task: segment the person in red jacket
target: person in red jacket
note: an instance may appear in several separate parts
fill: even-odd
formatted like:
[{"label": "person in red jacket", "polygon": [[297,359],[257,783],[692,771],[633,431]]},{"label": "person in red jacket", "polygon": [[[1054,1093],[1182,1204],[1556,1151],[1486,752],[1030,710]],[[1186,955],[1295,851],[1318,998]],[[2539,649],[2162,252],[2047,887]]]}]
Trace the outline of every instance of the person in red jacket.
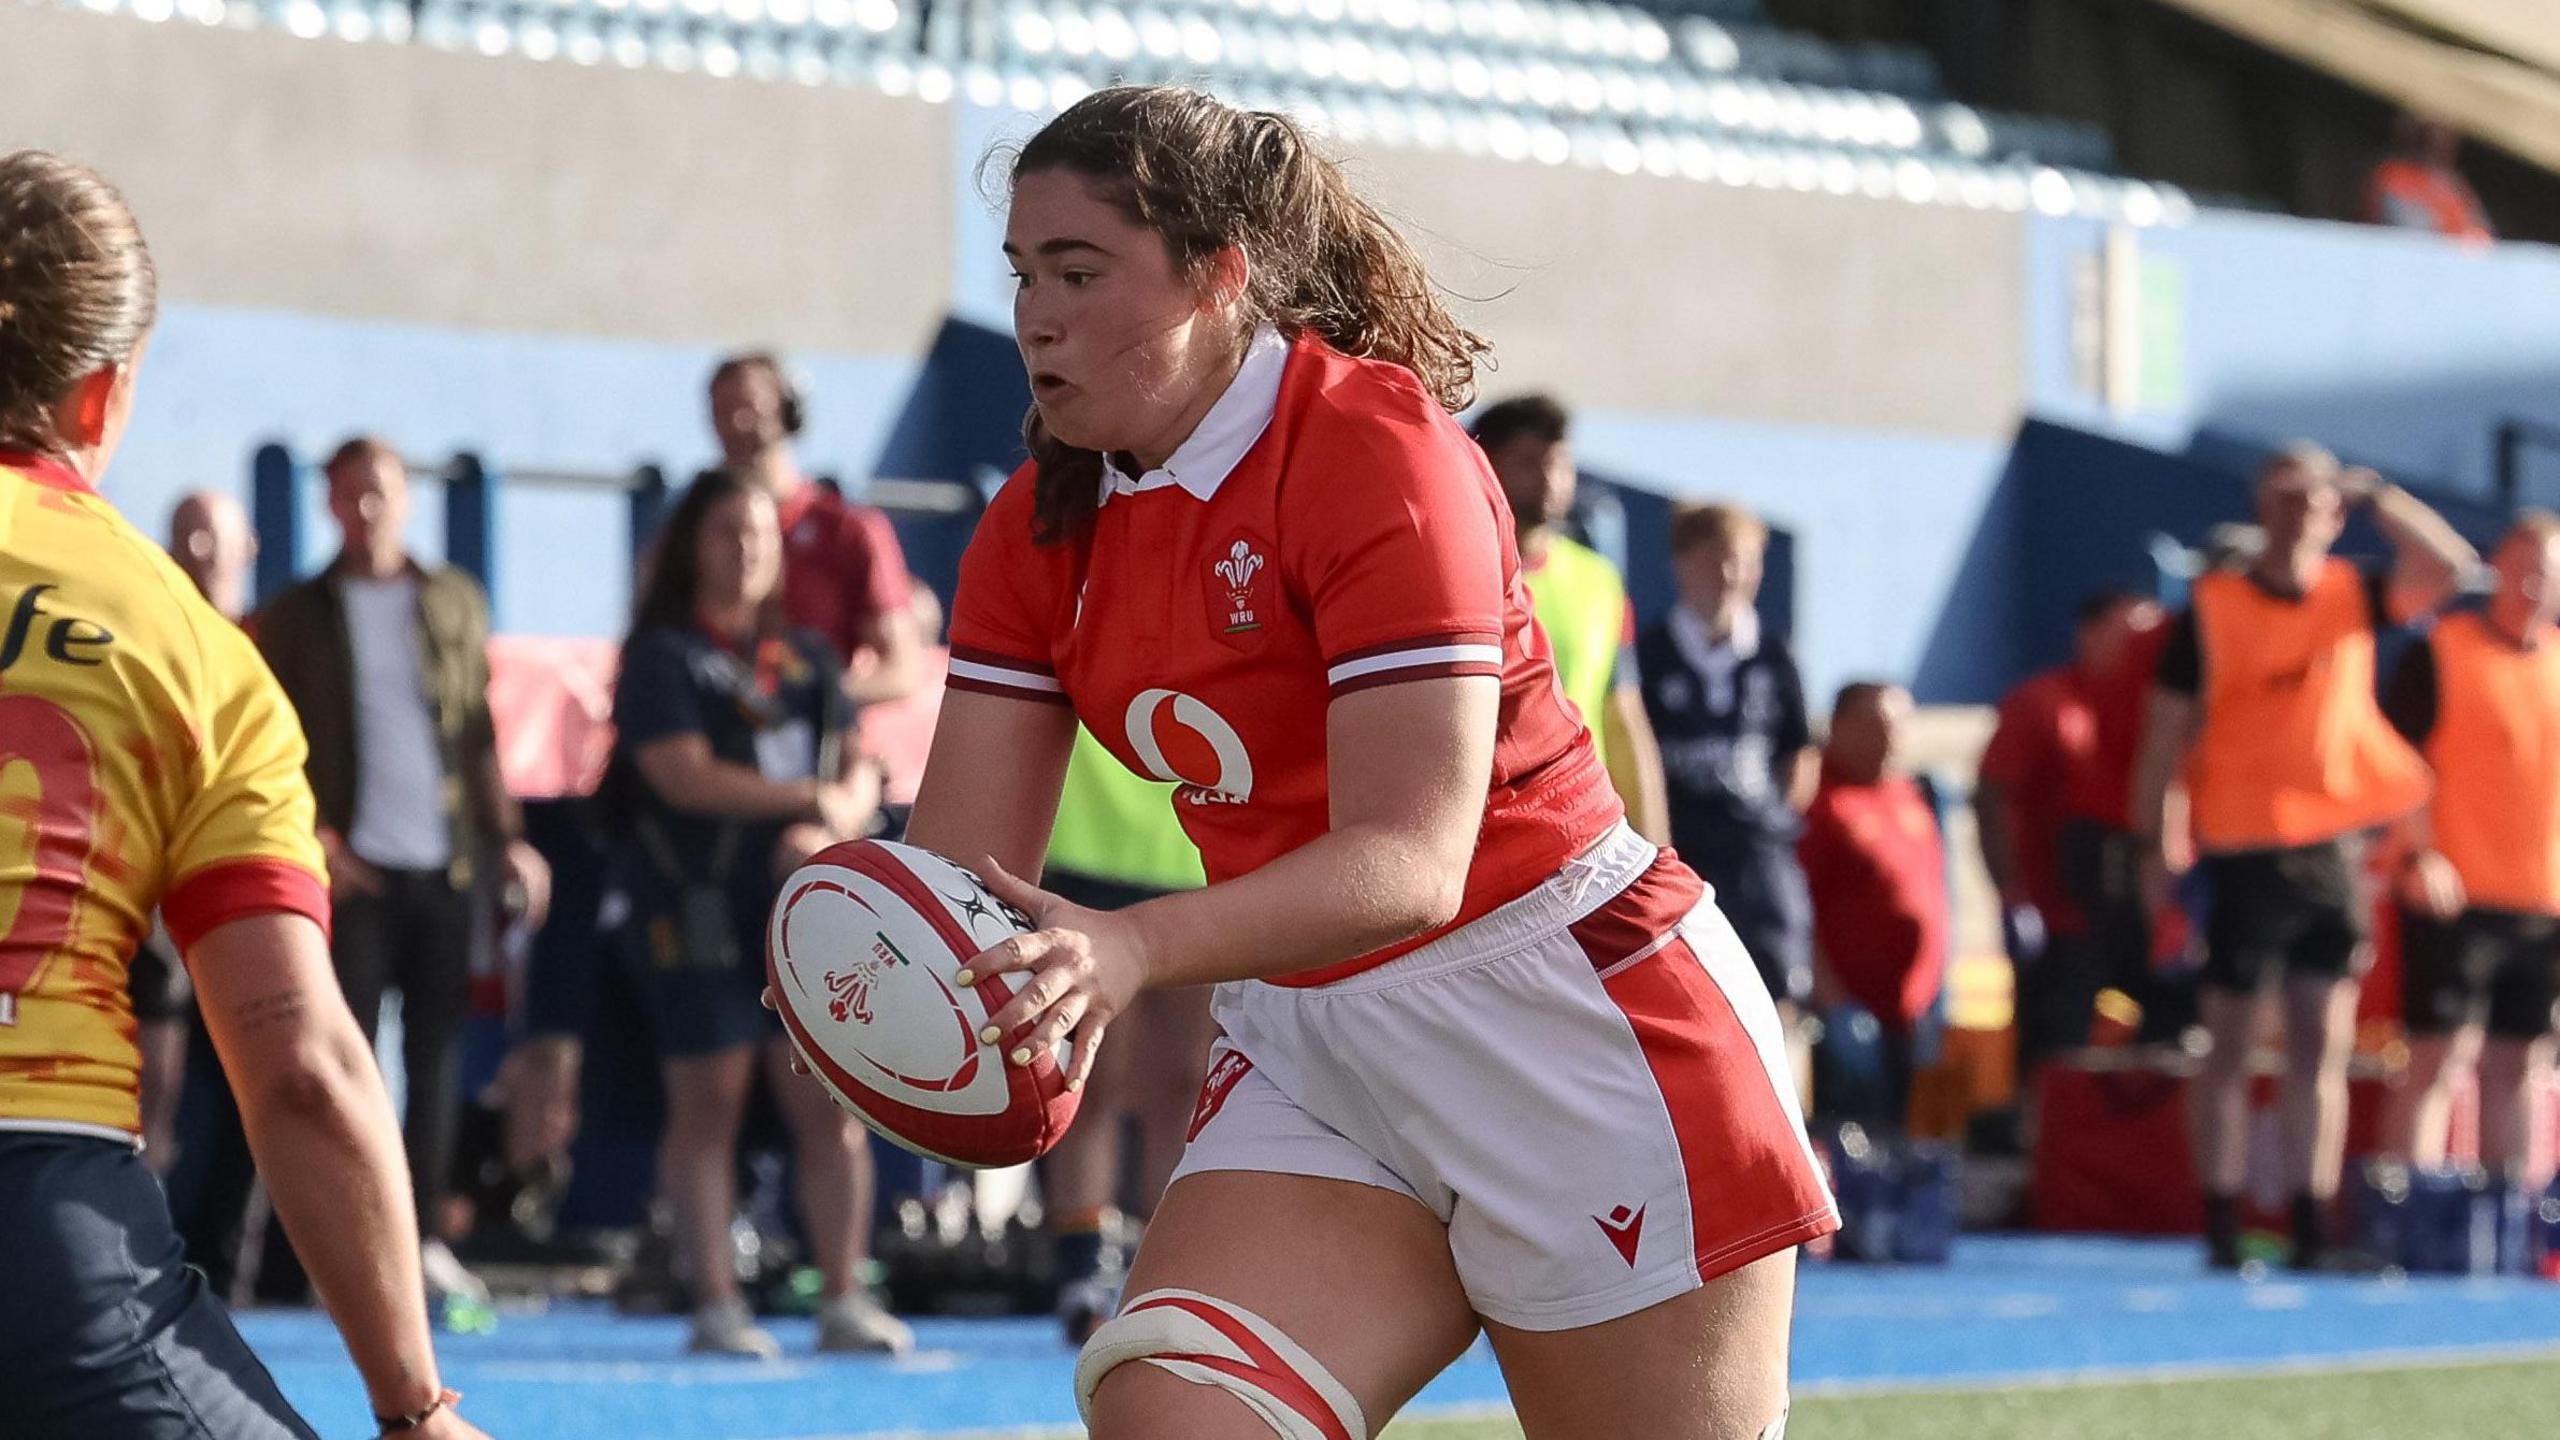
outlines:
[{"label": "person in red jacket", "polygon": [[2084,598],[2078,607],[2073,658],[2024,680],[2001,702],[1996,728],[1981,758],[1974,801],[1982,858],[2002,904],[2004,942],[2016,978],[2020,1070],[2029,1071],[2045,1057],[2086,1043],[2096,995],[2109,979],[2091,923],[2066,884],[2062,839],[2073,791],[2100,760],[2100,704],[2128,649],[2160,619],[2157,603],[2121,590],[2100,590]]},{"label": "person in red jacket", "polygon": [[1934,809],[1900,759],[1901,738],[1913,706],[1909,692],[1888,682],[1851,682],[1839,692],[1823,757],[1823,777],[1797,848],[1813,898],[1815,918],[1815,997],[1824,1012],[1849,1002],[1871,1013],[1881,1026],[1885,1059],[1887,1116],[1898,1122],[1907,1108],[1919,1023],[1933,1007],[1942,984],[1953,927],[1945,855]]}]

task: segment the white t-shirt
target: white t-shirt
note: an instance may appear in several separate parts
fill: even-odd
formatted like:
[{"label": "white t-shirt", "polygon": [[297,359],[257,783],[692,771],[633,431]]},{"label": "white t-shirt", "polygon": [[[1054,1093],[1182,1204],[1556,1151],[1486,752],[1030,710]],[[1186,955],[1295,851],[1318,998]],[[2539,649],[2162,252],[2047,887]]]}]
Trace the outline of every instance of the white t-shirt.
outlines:
[{"label": "white t-shirt", "polygon": [[354,825],[345,842],[358,857],[378,867],[437,871],[451,862],[451,835],[442,804],[443,767],[434,718],[422,689],[417,633],[417,582],[412,576],[384,580],[345,579],[342,586],[355,670],[358,773]]}]

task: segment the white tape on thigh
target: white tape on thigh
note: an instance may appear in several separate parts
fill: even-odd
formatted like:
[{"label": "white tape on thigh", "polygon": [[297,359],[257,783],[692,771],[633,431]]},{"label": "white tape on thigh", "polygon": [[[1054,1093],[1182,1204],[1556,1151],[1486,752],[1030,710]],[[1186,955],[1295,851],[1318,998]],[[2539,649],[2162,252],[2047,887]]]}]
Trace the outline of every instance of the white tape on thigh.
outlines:
[{"label": "white tape on thigh", "polygon": [[1075,1378],[1080,1415],[1090,1425],[1095,1394],[1108,1372],[1130,1361],[1151,1364],[1187,1382],[1221,1388],[1238,1397],[1282,1440],[1369,1440],[1365,1418],[1355,1398],[1312,1356],[1269,1322],[1231,1303],[1198,1292],[1161,1288],[1130,1299],[1117,1316],[1096,1330],[1080,1351]]}]

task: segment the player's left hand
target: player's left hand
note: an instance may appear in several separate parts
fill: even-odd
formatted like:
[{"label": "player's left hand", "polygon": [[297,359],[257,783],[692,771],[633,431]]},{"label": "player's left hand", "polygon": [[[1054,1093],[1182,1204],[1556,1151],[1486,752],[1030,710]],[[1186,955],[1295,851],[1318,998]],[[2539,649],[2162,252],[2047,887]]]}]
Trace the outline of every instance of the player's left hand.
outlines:
[{"label": "player's left hand", "polygon": [[1029,915],[1035,929],[1002,942],[974,956],[958,977],[966,985],[997,975],[1021,972],[1030,978],[1008,1003],[991,1016],[988,1031],[995,1037],[1012,1037],[1008,1060],[1023,1065],[1072,1034],[1075,1044],[1066,1075],[1069,1089],[1080,1088],[1091,1072],[1105,1029],[1143,990],[1150,969],[1143,930],[1124,914],[1082,908],[1011,875],[990,859],[984,878],[990,892]]}]

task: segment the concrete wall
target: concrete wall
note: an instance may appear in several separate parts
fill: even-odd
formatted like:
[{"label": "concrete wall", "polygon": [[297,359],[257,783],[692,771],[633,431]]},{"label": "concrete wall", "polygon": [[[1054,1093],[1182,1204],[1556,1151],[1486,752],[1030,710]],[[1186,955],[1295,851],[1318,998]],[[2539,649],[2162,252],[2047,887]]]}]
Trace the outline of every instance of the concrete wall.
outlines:
[{"label": "concrete wall", "polygon": [[948,250],[948,112],[863,91],[490,59],[411,46],[349,45],[13,5],[0,9],[0,143],[57,149],[96,164],[125,190],[154,242],[170,300],[497,330],[664,340],[755,341],[834,351],[918,353],[942,318]]},{"label": "concrete wall", "polygon": [[1354,154],[1353,173],[1415,236],[1465,318],[1496,340],[1499,365],[1486,390],[1551,387],[1588,405],[1630,411],[1935,434],[2002,435],[2015,424],[2021,372],[2019,223],[2006,215],[1383,149]]},{"label": "concrete wall", "polygon": [[[2411,483],[2486,498],[2492,489],[2494,428],[2510,415],[2560,425],[2560,251],[2532,244],[2472,251],[2429,237],[2362,227],[2209,212],[2188,228],[2141,233],[2138,249],[2173,266],[2182,295],[2175,319],[2183,383],[2175,394],[2131,413],[2112,413],[2076,382],[2072,271],[2100,249],[2104,232],[2089,222],[2036,220],[2028,225],[2025,254],[2030,361],[2027,407],[2041,417],[2231,464],[2297,435],[2307,435]],[[2529,470],[2527,499],[2560,500],[2560,456],[2545,454]]]}]

